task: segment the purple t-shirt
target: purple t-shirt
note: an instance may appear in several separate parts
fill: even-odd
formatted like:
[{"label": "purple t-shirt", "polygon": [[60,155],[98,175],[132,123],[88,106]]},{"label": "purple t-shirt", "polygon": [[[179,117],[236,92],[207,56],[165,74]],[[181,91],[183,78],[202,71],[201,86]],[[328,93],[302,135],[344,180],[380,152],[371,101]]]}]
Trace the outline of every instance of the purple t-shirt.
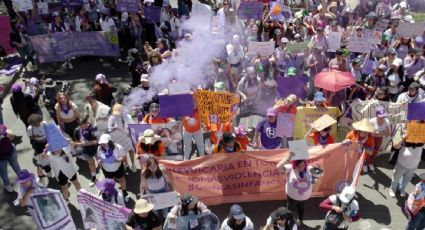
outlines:
[{"label": "purple t-shirt", "polygon": [[256,129],[256,131],[260,133],[261,143],[262,147],[266,149],[275,149],[279,147],[281,142],[281,137],[277,135],[276,127],[277,125],[277,121],[273,123],[270,123],[267,118],[264,119],[258,122]]}]

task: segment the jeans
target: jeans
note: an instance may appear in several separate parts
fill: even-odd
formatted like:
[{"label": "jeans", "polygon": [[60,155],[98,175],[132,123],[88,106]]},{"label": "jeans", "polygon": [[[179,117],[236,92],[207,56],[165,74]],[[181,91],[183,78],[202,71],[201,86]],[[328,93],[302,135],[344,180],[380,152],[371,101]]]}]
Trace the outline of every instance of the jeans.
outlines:
[{"label": "jeans", "polygon": [[424,213],[420,211],[409,221],[405,229],[406,230],[421,230],[425,228],[425,213]]},{"label": "jeans", "polygon": [[397,190],[397,185],[398,187],[400,192],[404,192],[407,185],[411,180],[415,173],[416,168],[410,169],[405,168],[402,166],[397,162],[394,169],[394,174],[391,183],[390,189],[394,192],[398,191]]},{"label": "jeans", "polygon": [[199,156],[204,156],[205,149],[204,142],[203,133],[200,131],[194,132],[196,133],[191,133],[184,131],[183,132],[184,152],[184,160],[188,160],[190,157],[190,156],[192,149],[192,138],[194,139],[198,150]]},{"label": "jeans", "polygon": [[9,158],[0,160],[0,176],[2,179],[5,186],[12,184],[10,182],[7,167],[9,163],[13,170],[16,174],[17,175],[21,169],[20,168],[17,157],[16,149],[14,148],[13,147],[13,152]]}]

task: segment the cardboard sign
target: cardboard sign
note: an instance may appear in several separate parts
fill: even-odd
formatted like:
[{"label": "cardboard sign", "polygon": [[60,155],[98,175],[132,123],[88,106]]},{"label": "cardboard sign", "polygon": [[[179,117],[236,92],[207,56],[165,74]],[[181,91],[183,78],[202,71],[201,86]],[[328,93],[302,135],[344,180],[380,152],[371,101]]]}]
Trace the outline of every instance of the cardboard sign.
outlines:
[{"label": "cardboard sign", "polygon": [[263,11],[263,3],[259,1],[241,1],[237,13],[239,19],[255,19],[260,20],[262,19]]},{"label": "cardboard sign", "polygon": [[159,96],[160,113],[160,117],[174,117],[187,116],[191,116],[193,115],[194,105],[193,95],[191,94],[183,94],[179,95],[163,95]]},{"label": "cardboard sign", "polygon": [[256,55],[269,56],[273,54],[274,52],[274,43],[273,41],[269,42],[261,42],[249,41],[248,44],[248,55]]},{"label": "cardboard sign", "polygon": [[341,43],[342,35],[340,32],[330,32],[327,36],[329,47],[328,51],[334,52],[341,47]]},{"label": "cardboard sign", "polygon": [[425,29],[425,21],[421,22],[411,23],[406,22],[402,20],[401,20],[397,29],[398,34],[403,37],[409,38],[413,38],[417,36],[421,36],[423,33]]},{"label": "cardboard sign", "polygon": [[288,141],[289,149],[294,152],[295,155],[292,158],[292,160],[301,160],[308,159],[309,156],[308,151],[307,141],[304,139],[300,140],[292,141]]},{"label": "cardboard sign", "polygon": [[103,200],[83,189],[77,192],[77,199],[83,222],[84,226],[84,229],[125,229],[125,224],[128,218],[131,213],[131,210]]},{"label": "cardboard sign", "polygon": [[277,134],[276,135],[281,137],[283,136],[288,137],[292,137],[293,135],[295,124],[296,118],[296,114],[284,113],[278,113],[277,120],[277,125],[276,130]]},{"label": "cardboard sign", "polygon": [[306,50],[308,49],[309,41],[306,41],[302,42],[291,42],[287,43],[287,48],[288,52],[290,52],[294,51],[298,53],[302,53]]},{"label": "cardboard sign", "polygon": [[215,123],[225,123],[231,120],[236,109],[232,109],[235,105],[240,103],[240,95],[236,94],[224,92],[216,92],[204,90],[199,90],[194,94],[197,103],[198,109],[201,119],[204,124]]},{"label": "cardboard sign", "polygon": [[69,142],[68,141],[62,133],[55,123],[49,123],[44,125],[44,128],[48,144],[48,151],[53,151],[61,149],[69,146]]},{"label": "cardboard sign", "polygon": [[422,123],[410,122],[408,123],[407,124],[407,135],[406,140],[407,142],[416,143],[425,143],[425,123]]},{"label": "cardboard sign", "polygon": [[48,3],[46,2],[39,2],[37,3],[38,13],[41,14],[49,14],[49,12]]},{"label": "cardboard sign", "polygon": [[311,127],[318,131],[320,131],[324,129],[337,123],[337,121],[333,118],[327,114],[325,114],[311,124]]},{"label": "cardboard sign", "polygon": [[141,198],[148,200],[148,203],[154,204],[154,210],[160,210],[164,208],[172,207],[177,204],[181,203],[179,195],[177,192],[173,191],[174,192],[169,192],[150,194],[145,195]]},{"label": "cardboard sign", "polygon": [[381,44],[382,36],[382,32],[380,31],[366,29],[362,29],[364,37],[371,39],[372,43],[377,45]]},{"label": "cardboard sign", "polygon": [[425,103],[423,102],[421,103],[408,103],[408,107],[407,118],[409,120],[425,120]]},{"label": "cardboard sign", "polygon": [[30,197],[28,202],[28,206],[33,208],[28,209],[32,215],[34,221],[38,227],[38,229],[49,230],[54,230],[58,229],[65,230],[72,230],[76,229],[71,213],[60,191],[51,189],[44,189],[40,190],[36,190]]},{"label": "cardboard sign", "polygon": [[367,53],[369,53],[371,50],[373,43],[372,39],[371,38],[363,37],[349,37],[349,42],[348,47],[350,52]]}]

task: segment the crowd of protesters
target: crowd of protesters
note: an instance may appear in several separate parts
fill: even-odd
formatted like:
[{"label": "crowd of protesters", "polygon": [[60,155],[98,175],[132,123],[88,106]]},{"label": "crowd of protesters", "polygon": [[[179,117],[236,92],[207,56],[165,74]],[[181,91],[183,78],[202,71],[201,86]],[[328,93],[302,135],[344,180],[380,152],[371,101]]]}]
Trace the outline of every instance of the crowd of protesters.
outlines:
[{"label": "crowd of protesters", "polygon": [[[103,73],[96,76],[94,89],[87,97],[87,103],[81,111],[66,92],[57,90],[55,97],[49,96],[49,89],[59,87],[50,79],[31,78],[27,84],[14,83],[10,100],[14,112],[24,123],[34,151],[35,175],[20,168],[13,140],[14,135],[4,125],[0,127],[0,172],[6,191],[15,191],[7,174],[8,164],[18,176],[19,191],[18,204],[24,206],[31,192],[46,185],[50,178],[56,178],[66,202],[70,196],[69,181],[77,191],[81,188],[76,158],[87,161],[91,175],[89,187],[97,186],[101,199],[123,206],[128,205],[127,178],[139,168],[141,175],[139,196],[174,191],[174,186],[159,160],[166,159],[173,145],[166,143],[167,134],[159,135],[152,129],[145,130],[133,148],[130,137],[127,141],[117,142],[111,136],[111,131],[120,130],[126,133],[128,124],[156,124],[182,121],[182,161],[217,153],[231,153],[258,149],[269,150],[286,148],[293,137],[276,135],[278,113],[296,114],[299,106],[321,109],[334,108],[343,112],[353,100],[377,100],[398,103],[425,102],[425,28],[419,36],[403,37],[398,32],[400,22],[414,23],[412,9],[407,2],[386,0],[372,1],[363,0],[354,8],[343,0],[290,2],[285,1],[281,4],[292,7],[292,16],[290,20],[273,17],[275,9],[265,0],[262,19],[238,19],[235,13],[240,3],[227,0],[213,4],[214,28],[227,34],[221,55],[210,59],[213,75],[205,83],[193,88],[236,93],[241,97],[240,108],[231,121],[219,124],[203,124],[195,105],[193,116],[166,118],[160,117],[158,95],[162,90],[155,85],[154,72],[163,67],[163,63],[172,62],[182,43],[190,44],[197,36],[182,26],[192,15],[192,1],[178,0],[176,9],[167,0],[143,1],[138,13],[119,12],[115,2],[91,1],[73,9],[66,8],[47,14],[39,14],[36,3],[32,11],[18,13],[12,21],[11,46],[17,49],[25,68],[30,61],[35,71],[37,64],[28,37],[47,33],[101,31],[118,33],[121,52],[120,62],[128,62],[128,72],[124,79],[131,85],[131,92],[126,97],[134,97],[134,90],[146,100],[139,107],[123,110],[125,100],[113,97],[116,90]],[[291,160],[291,154],[279,162],[277,166],[286,177],[287,208],[282,207],[272,212],[269,218],[260,224],[266,229],[303,229],[304,214],[310,215],[303,205],[312,197],[312,185],[317,179],[310,173],[312,167],[304,160]],[[425,198],[422,182],[417,185],[415,191],[409,195],[405,189],[415,174],[423,153],[423,144],[407,142],[405,129],[399,143],[392,143],[394,172],[389,193],[390,197],[408,197],[407,211],[410,215],[406,229],[424,229]],[[209,209],[193,195],[180,193],[181,203],[169,209],[153,211],[153,205],[142,199],[137,200],[126,229],[159,229],[166,219],[171,222],[180,216],[210,213]],[[375,118],[354,122],[344,141],[358,142],[365,154],[364,173],[375,170],[374,162],[379,152],[383,138],[392,135],[392,127],[385,107],[377,106]],[[347,228],[350,222],[358,220],[361,203],[356,202],[354,188],[348,186],[339,193],[331,196],[319,204],[327,212],[323,229]],[[49,152],[44,127],[50,118],[42,116],[39,100],[49,101],[51,108],[50,116],[69,139],[69,147]],[[352,85],[338,91],[325,90],[314,85],[316,75],[321,72],[349,72],[355,81]],[[375,30],[378,22],[387,21],[378,45],[374,44],[368,53],[349,52],[349,37],[364,37],[364,30]],[[294,94],[281,98],[277,90],[277,81],[281,78],[302,77],[308,77],[305,87],[308,96],[301,98]],[[221,229],[254,229],[254,224],[238,204],[231,206],[227,219],[222,222]],[[312,139],[313,145],[326,145],[338,142],[330,135],[331,126],[319,130],[312,128],[304,137]],[[272,41],[275,47],[272,55],[249,55],[247,48],[251,41],[263,42]],[[160,22],[156,24],[146,19],[143,9],[153,6],[161,7]],[[239,123],[240,119],[251,115],[263,116],[254,127],[245,127]],[[335,50],[330,49],[328,35],[333,32],[341,33],[341,46]],[[291,49],[291,43],[299,43],[308,40],[308,47],[303,53]],[[301,182],[307,183],[310,189],[300,195],[294,186]],[[62,65],[69,69],[73,68],[72,57]],[[119,190],[115,188],[115,183],[119,183]]]}]

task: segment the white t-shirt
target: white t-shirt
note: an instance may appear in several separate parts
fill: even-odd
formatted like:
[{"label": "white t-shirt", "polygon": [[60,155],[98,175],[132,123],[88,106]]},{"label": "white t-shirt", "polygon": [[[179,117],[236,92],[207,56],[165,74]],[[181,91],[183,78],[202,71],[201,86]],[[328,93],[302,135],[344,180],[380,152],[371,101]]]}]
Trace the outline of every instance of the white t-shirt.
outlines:
[{"label": "white t-shirt", "polygon": [[27,134],[30,139],[33,137],[33,139],[38,140],[36,141],[41,141],[46,140],[46,136],[44,128],[43,124],[44,125],[48,124],[44,121],[39,125],[41,126],[37,127],[29,126],[27,129]]},{"label": "white t-shirt", "polygon": [[74,110],[77,110],[78,108],[76,104],[72,102],[71,103],[71,107],[73,108],[67,108],[69,109],[67,113],[65,113],[59,105],[59,103],[58,102],[55,106],[55,109],[59,108],[60,112],[60,114],[59,114],[62,119],[64,119],[68,120],[74,118]]},{"label": "white t-shirt", "polygon": [[109,17],[104,18],[107,20],[100,19],[101,30],[105,32],[110,32],[115,31],[115,24],[113,19]]},{"label": "white t-shirt", "polygon": [[[272,220],[270,216],[267,220],[266,225],[271,226],[272,226]],[[298,230],[298,228],[296,224],[294,224],[292,228],[292,229],[288,229],[290,230]],[[289,230],[287,229],[284,228],[286,227],[280,227],[282,226],[277,225],[277,228],[280,230]]]},{"label": "white t-shirt", "polygon": [[[246,224],[244,228],[242,229],[245,230],[254,230],[254,226],[251,220],[247,215],[245,218]],[[227,223],[229,218],[226,218],[223,222],[221,226],[220,230],[231,230],[233,229],[229,227]]]},{"label": "white t-shirt", "polygon": [[399,155],[398,160],[397,162],[402,166],[405,168],[409,169],[413,169],[417,168],[419,163],[421,159],[422,151],[423,148],[421,147],[415,147],[417,148],[410,147],[407,147],[403,148]]},{"label": "white t-shirt", "polygon": [[[55,176],[57,180],[59,175],[60,170],[68,179],[70,179],[77,173],[79,168],[76,163],[74,158],[70,153],[70,151],[68,147],[63,149],[64,154],[61,156],[57,156],[57,155],[50,152],[48,152],[49,159],[50,163],[50,167],[51,165],[53,173]],[[68,162],[67,163],[66,158],[68,158]]]},{"label": "white t-shirt", "polygon": [[304,176],[304,178],[300,178],[298,170],[294,171],[291,164],[287,164],[283,167],[285,167],[286,173],[287,178],[286,179],[287,181],[285,185],[285,190],[288,196],[291,198],[295,200],[302,201],[309,199],[311,197],[313,185],[312,183],[313,179],[312,175],[310,173],[311,166],[308,166]]},{"label": "white t-shirt", "polygon": [[391,130],[391,125],[388,119],[386,117],[384,123],[382,125],[378,125],[377,119],[376,117],[371,119],[370,118],[370,122],[372,126],[374,129],[375,133],[379,133],[381,134],[385,132],[387,130]]},{"label": "white t-shirt", "polygon": [[97,156],[102,162],[102,166],[105,171],[109,172],[113,172],[117,171],[119,167],[120,167],[122,162],[116,160],[117,159],[121,157],[125,157],[127,155],[126,154],[120,144],[115,143],[115,148],[113,151],[112,155],[113,155],[112,159],[115,159],[115,161],[111,162],[108,161],[110,158],[107,157],[107,152],[103,151],[101,147],[100,146],[98,147]]}]

